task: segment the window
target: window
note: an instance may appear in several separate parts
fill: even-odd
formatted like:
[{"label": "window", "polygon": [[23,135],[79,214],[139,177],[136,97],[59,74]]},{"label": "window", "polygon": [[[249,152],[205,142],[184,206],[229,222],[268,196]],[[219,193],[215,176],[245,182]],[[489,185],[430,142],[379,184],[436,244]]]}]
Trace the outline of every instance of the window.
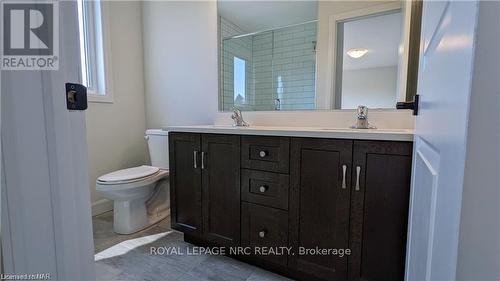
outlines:
[{"label": "window", "polygon": [[234,93],[234,104],[236,105],[245,103],[246,95],[246,61],[240,58],[236,57],[234,57]]},{"label": "window", "polygon": [[113,100],[110,79],[111,77],[109,44],[107,40],[107,23],[106,25],[107,16],[105,13],[106,5],[104,1],[94,1],[78,0],[78,9],[80,44],[80,54],[82,82],[88,89],[88,100],[91,102],[112,102]]}]

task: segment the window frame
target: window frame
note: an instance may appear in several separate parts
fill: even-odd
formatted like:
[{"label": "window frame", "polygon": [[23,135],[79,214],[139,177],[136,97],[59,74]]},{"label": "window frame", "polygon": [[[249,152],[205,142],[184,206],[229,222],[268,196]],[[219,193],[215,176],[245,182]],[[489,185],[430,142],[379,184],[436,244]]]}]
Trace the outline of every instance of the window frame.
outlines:
[{"label": "window frame", "polygon": [[[106,103],[114,103],[113,97],[110,42],[109,12],[108,1],[94,1],[78,0],[78,12],[80,47],[81,54],[80,63],[80,79],[81,83],[87,86],[87,98],[88,102]],[[89,65],[93,67],[89,72]],[[90,81],[91,85],[87,85]],[[90,74],[83,74],[85,72]]]}]

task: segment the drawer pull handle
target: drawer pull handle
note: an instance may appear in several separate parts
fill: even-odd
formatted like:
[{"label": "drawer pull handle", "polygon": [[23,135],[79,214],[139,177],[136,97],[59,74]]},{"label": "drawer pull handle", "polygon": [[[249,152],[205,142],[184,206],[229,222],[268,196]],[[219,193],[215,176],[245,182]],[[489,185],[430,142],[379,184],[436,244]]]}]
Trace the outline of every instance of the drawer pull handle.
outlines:
[{"label": "drawer pull handle", "polygon": [[260,151],[259,154],[260,157],[263,158],[267,156],[267,152],[265,151]]},{"label": "drawer pull handle", "polygon": [[360,165],[359,167],[358,165],[356,168],[356,183],[355,190],[358,191],[360,190],[359,180],[361,169]]},{"label": "drawer pull handle", "polygon": [[267,191],[268,187],[264,185],[263,185],[259,187],[259,190],[261,193],[265,193]]},{"label": "drawer pull handle", "polygon": [[347,165],[343,165],[342,167],[343,171],[342,185],[342,189],[346,189],[346,177]]},{"label": "drawer pull handle", "polygon": [[194,169],[197,169],[197,157],[198,151],[193,151],[193,165]]},{"label": "drawer pull handle", "polygon": [[266,236],[266,232],[267,231],[263,230],[258,233],[260,238],[264,238]]}]

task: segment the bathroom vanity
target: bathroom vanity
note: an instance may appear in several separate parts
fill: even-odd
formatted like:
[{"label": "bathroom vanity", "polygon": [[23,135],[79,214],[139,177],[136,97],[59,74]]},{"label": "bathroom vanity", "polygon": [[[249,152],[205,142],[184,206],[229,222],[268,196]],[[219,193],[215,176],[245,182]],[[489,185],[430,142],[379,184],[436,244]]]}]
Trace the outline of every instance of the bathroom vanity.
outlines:
[{"label": "bathroom vanity", "polygon": [[[249,247],[287,247],[291,254],[259,255],[252,251],[252,255],[234,255],[234,257],[299,280],[404,280],[404,275],[412,152],[412,133],[408,130],[369,130],[259,127],[239,128],[227,126],[166,127],[169,132],[171,205],[172,228],[184,233],[185,241],[202,246]],[[343,256],[328,249],[346,250]],[[317,251],[331,251],[323,254]]]}]

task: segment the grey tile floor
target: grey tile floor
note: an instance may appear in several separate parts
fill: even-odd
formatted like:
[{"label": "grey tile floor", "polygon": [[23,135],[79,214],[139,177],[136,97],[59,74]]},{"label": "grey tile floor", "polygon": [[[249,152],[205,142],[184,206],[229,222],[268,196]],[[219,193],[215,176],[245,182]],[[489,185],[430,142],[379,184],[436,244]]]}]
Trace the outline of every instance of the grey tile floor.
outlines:
[{"label": "grey tile floor", "polygon": [[[146,229],[132,235],[119,235],[114,233],[112,229],[113,213],[109,212],[93,218],[96,270],[97,280],[150,281],[160,280],[165,281],[204,281],[208,280],[219,281],[282,281],[291,280],[284,277],[224,256],[198,255],[187,255],[188,250],[194,246],[183,241],[183,234],[170,229],[170,222],[168,218]],[[162,255],[151,254],[151,249],[159,249],[159,247],[165,247],[169,249],[177,249],[185,255],[163,253]]]}]

